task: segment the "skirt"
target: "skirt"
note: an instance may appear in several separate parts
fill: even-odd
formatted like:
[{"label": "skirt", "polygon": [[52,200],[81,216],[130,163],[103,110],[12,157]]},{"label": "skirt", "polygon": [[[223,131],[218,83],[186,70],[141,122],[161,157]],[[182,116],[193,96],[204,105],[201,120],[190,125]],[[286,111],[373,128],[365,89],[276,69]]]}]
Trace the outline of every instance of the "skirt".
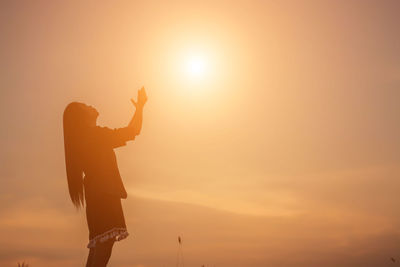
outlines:
[{"label": "skirt", "polygon": [[87,246],[89,248],[94,248],[99,242],[102,243],[109,240],[119,241],[125,238],[129,235],[127,231],[126,225],[121,203],[121,199],[117,196],[115,196],[104,193],[93,192],[85,186],[86,215],[89,232],[89,242]]}]

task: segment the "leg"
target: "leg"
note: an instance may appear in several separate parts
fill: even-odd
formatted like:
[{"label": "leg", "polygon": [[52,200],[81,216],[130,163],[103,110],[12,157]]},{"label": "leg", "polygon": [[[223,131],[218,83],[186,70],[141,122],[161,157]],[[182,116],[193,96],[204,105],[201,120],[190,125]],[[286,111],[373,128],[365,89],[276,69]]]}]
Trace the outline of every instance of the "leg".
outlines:
[{"label": "leg", "polygon": [[92,267],[106,267],[108,263],[109,259],[111,255],[113,245],[115,241],[116,240],[110,240],[103,243],[100,243],[100,242],[96,245],[93,260]]},{"label": "leg", "polygon": [[86,267],[92,267],[93,262],[94,254],[95,249],[93,248],[92,248],[89,250],[89,254],[87,260]]}]

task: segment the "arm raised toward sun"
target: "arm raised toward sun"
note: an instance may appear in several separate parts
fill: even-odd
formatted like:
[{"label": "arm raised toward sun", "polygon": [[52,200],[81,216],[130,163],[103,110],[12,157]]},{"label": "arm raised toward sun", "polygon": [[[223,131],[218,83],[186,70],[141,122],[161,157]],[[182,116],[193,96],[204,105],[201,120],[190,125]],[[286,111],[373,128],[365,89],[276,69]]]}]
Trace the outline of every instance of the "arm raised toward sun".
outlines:
[{"label": "arm raised toward sun", "polygon": [[129,129],[135,136],[140,134],[142,126],[143,114],[143,108],[147,101],[147,95],[145,90],[143,86],[140,90],[138,90],[137,102],[135,102],[133,98],[131,101],[135,107],[136,109],[135,113],[130,122],[128,126]]}]

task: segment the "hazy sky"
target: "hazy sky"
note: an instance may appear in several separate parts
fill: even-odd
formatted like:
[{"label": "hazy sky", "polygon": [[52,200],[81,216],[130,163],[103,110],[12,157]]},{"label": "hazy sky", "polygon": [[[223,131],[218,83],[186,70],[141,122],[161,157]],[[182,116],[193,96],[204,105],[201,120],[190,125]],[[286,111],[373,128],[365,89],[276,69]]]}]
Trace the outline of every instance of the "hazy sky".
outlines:
[{"label": "hazy sky", "polygon": [[[149,95],[141,137],[116,151],[120,170],[130,197],[122,201],[131,237],[115,245],[110,267],[150,267],[175,266],[178,234],[183,236],[186,266],[283,267],[292,266],[316,267],[325,266],[393,266],[390,257],[400,258],[400,216],[398,206],[400,199],[400,122],[400,1],[217,1],[1,1],[0,6],[0,122],[2,126],[0,133],[0,266],[15,266],[18,261],[26,260],[33,266],[82,266],[86,256],[87,230],[84,213],[75,211],[68,194],[63,153],[62,112],[70,101],[80,101],[95,106],[100,113],[98,123],[103,126],[122,127],[128,123],[135,110],[129,100],[143,84]],[[192,73],[193,57],[200,66],[202,73]]]}]

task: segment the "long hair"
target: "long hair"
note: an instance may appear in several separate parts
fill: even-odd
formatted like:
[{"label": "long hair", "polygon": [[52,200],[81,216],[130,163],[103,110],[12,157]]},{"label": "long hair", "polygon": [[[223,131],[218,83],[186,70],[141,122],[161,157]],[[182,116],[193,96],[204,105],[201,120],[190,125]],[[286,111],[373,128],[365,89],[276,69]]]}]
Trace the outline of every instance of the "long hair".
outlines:
[{"label": "long hair", "polygon": [[76,208],[84,207],[84,197],[83,174],[83,158],[84,132],[88,125],[88,115],[84,104],[76,102],[72,102],[65,108],[63,116],[64,147],[65,151],[65,156],[66,170],[69,193],[72,201]]}]

